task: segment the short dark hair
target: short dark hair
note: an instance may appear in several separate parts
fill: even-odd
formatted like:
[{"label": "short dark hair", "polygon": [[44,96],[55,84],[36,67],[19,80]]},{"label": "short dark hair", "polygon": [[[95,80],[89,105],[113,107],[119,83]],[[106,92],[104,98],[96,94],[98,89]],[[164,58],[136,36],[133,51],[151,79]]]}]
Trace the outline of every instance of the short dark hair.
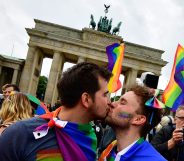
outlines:
[{"label": "short dark hair", "polygon": [[14,91],[20,92],[20,91],[19,87],[15,84],[6,84],[2,87],[2,91],[6,90],[6,88],[13,87]]},{"label": "short dark hair", "polygon": [[103,78],[107,81],[109,81],[109,80],[112,75],[108,70],[104,68],[92,63],[82,62],[70,68],[66,71],[63,74],[57,85],[58,89],[59,96],[61,101],[61,104],[68,107],[72,107],[76,105],[78,102],[82,94],[82,93],[86,92],[90,94],[93,99],[95,94],[99,89],[99,84],[98,80],[99,76]]},{"label": "short dark hair", "polygon": [[[141,129],[141,136],[145,138],[146,138],[146,136],[152,128],[153,128],[161,121],[161,117],[162,111],[161,109],[147,107],[145,104],[146,102],[147,101],[154,96],[153,92],[151,92],[150,88],[149,88],[145,86],[135,85],[129,90],[132,91],[138,96],[140,103],[140,107],[142,108],[138,111],[136,112],[145,116],[146,116],[146,122],[142,128]],[[151,123],[150,120],[150,118],[151,119]],[[152,117],[152,120],[151,118]]]}]

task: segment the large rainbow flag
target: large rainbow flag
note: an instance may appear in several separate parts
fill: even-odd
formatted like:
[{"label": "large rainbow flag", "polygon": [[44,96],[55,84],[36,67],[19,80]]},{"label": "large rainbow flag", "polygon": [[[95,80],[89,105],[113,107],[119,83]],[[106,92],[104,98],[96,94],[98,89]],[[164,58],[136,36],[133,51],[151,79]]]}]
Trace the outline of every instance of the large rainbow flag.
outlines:
[{"label": "large rainbow flag", "polygon": [[176,111],[177,107],[184,104],[184,49],[179,43],[178,45],[175,56],[174,63],[172,70],[172,71],[171,75],[170,80],[165,90],[164,89],[163,98],[163,104],[164,102],[166,106],[172,108],[172,111]]},{"label": "large rainbow flag", "polygon": [[119,79],[121,72],[122,68],[122,64],[124,55],[125,45],[123,44],[113,43],[115,44],[110,45],[106,47],[106,51],[108,58],[108,69],[113,72],[112,73],[113,75],[109,81],[108,85],[108,89],[110,93],[116,92],[116,91],[120,89],[122,85],[121,84],[120,80]]}]

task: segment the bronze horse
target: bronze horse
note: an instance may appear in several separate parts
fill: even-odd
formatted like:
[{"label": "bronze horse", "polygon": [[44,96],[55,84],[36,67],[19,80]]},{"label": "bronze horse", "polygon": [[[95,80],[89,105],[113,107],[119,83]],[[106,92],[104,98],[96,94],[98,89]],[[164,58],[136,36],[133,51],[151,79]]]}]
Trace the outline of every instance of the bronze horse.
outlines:
[{"label": "bronze horse", "polygon": [[96,26],[96,23],[95,23],[93,15],[91,13],[91,18],[90,16],[91,20],[89,25],[89,29],[91,25],[93,30],[94,30]]},{"label": "bronze horse", "polygon": [[123,22],[119,22],[117,26],[113,28],[112,34],[115,35],[116,35],[117,32],[119,34],[120,27],[122,23]]}]

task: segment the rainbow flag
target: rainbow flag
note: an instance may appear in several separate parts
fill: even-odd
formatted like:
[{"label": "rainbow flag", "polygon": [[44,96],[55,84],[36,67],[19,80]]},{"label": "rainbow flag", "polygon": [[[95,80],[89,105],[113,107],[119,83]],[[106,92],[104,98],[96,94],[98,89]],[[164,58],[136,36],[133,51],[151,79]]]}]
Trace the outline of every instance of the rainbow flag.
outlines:
[{"label": "rainbow flag", "polygon": [[174,63],[172,70],[172,71],[171,75],[170,80],[165,90],[164,89],[163,97],[162,99],[166,106],[172,108],[172,111],[176,111],[176,110],[180,105],[184,104],[184,49],[179,43],[178,45],[175,56]]},{"label": "rainbow flag", "polygon": [[55,161],[57,159],[61,161],[96,161],[96,160],[97,138],[91,124],[90,123],[86,124],[79,124],[71,122],[59,120],[57,116],[62,107],[57,108],[54,112],[47,113],[40,116],[38,117],[48,120],[48,123],[42,125],[36,128],[33,133],[35,137],[35,139],[39,139],[47,135],[50,128],[54,128],[60,153],[57,152],[59,151],[53,151],[49,150],[45,152],[39,152],[37,155],[37,160],[48,161],[54,160]]},{"label": "rainbow flag", "polygon": [[110,93],[113,93],[120,89],[122,85],[121,84],[120,80],[119,79],[121,73],[122,67],[122,65],[124,54],[125,45],[123,44],[113,43],[115,44],[110,45],[106,47],[106,51],[108,58],[108,69],[113,72],[112,73],[113,75],[109,81],[108,85],[108,89]]},{"label": "rainbow flag", "polygon": [[62,156],[59,149],[45,149],[47,150],[42,150],[38,151],[38,153],[36,155],[36,161],[52,161],[50,160],[58,161],[62,161]]}]

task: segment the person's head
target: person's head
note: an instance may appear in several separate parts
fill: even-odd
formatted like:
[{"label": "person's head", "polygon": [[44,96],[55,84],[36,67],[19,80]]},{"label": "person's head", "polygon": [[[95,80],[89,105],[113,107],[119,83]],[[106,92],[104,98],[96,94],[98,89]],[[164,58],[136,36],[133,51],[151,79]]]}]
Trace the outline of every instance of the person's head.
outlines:
[{"label": "person's head", "polygon": [[51,103],[48,103],[47,106],[48,109],[52,108],[51,107]]},{"label": "person's head", "polygon": [[14,121],[30,118],[33,116],[33,110],[31,104],[26,95],[22,94],[23,93],[16,92],[16,93],[9,95],[3,102],[2,107],[0,111],[0,118],[2,119],[3,123]]},{"label": "person's head", "polygon": [[10,94],[12,91],[16,91],[19,92],[20,91],[17,85],[13,84],[5,84],[2,88],[4,98],[6,99]]},{"label": "person's head", "polygon": [[76,65],[64,72],[60,80],[59,81],[57,86],[60,99],[62,105],[68,108],[72,108],[76,106],[79,102],[80,103],[87,108],[91,105],[89,101],[89,99],[91,99],[94,107],[92,112],[91,115],[105,115],[101,113],[106,113],[107,104],[109,103],[108,93],[107,84],[111,76],[111,74],[107,69],[100,67],[96,64],[83,62]]},{"label": "person's head", "polygon": [[184,128],[184,105],[181,105],[181,107],[180,105],[176,111],[175,119],[176,127],[177,128]]},{"label": "person's head", "polygon": [[161,119],[160,123],[156,126],[156,132],[160,131],[164,125],[165,126],[170,125],[171,127],[174,123],[174,118],[172,116],[168,115],[167,116],[163,116]]},{"label": "person's head", "polygon": [[110,111],[106,119],[107,123],[111,125],[113,128],[126,129],[126,130],[131,128],[138,129],[140,137],[146,137],[147,133],[160,122],[161,117],[160,110],[155,108],[152,108],[145,106],[146,101],[147,101],[153,96],[152,92],[150,92],[149,88],[137,85],[136,85],[123,95],[122,95],[118,101],[112,103],[112,106]]}]

